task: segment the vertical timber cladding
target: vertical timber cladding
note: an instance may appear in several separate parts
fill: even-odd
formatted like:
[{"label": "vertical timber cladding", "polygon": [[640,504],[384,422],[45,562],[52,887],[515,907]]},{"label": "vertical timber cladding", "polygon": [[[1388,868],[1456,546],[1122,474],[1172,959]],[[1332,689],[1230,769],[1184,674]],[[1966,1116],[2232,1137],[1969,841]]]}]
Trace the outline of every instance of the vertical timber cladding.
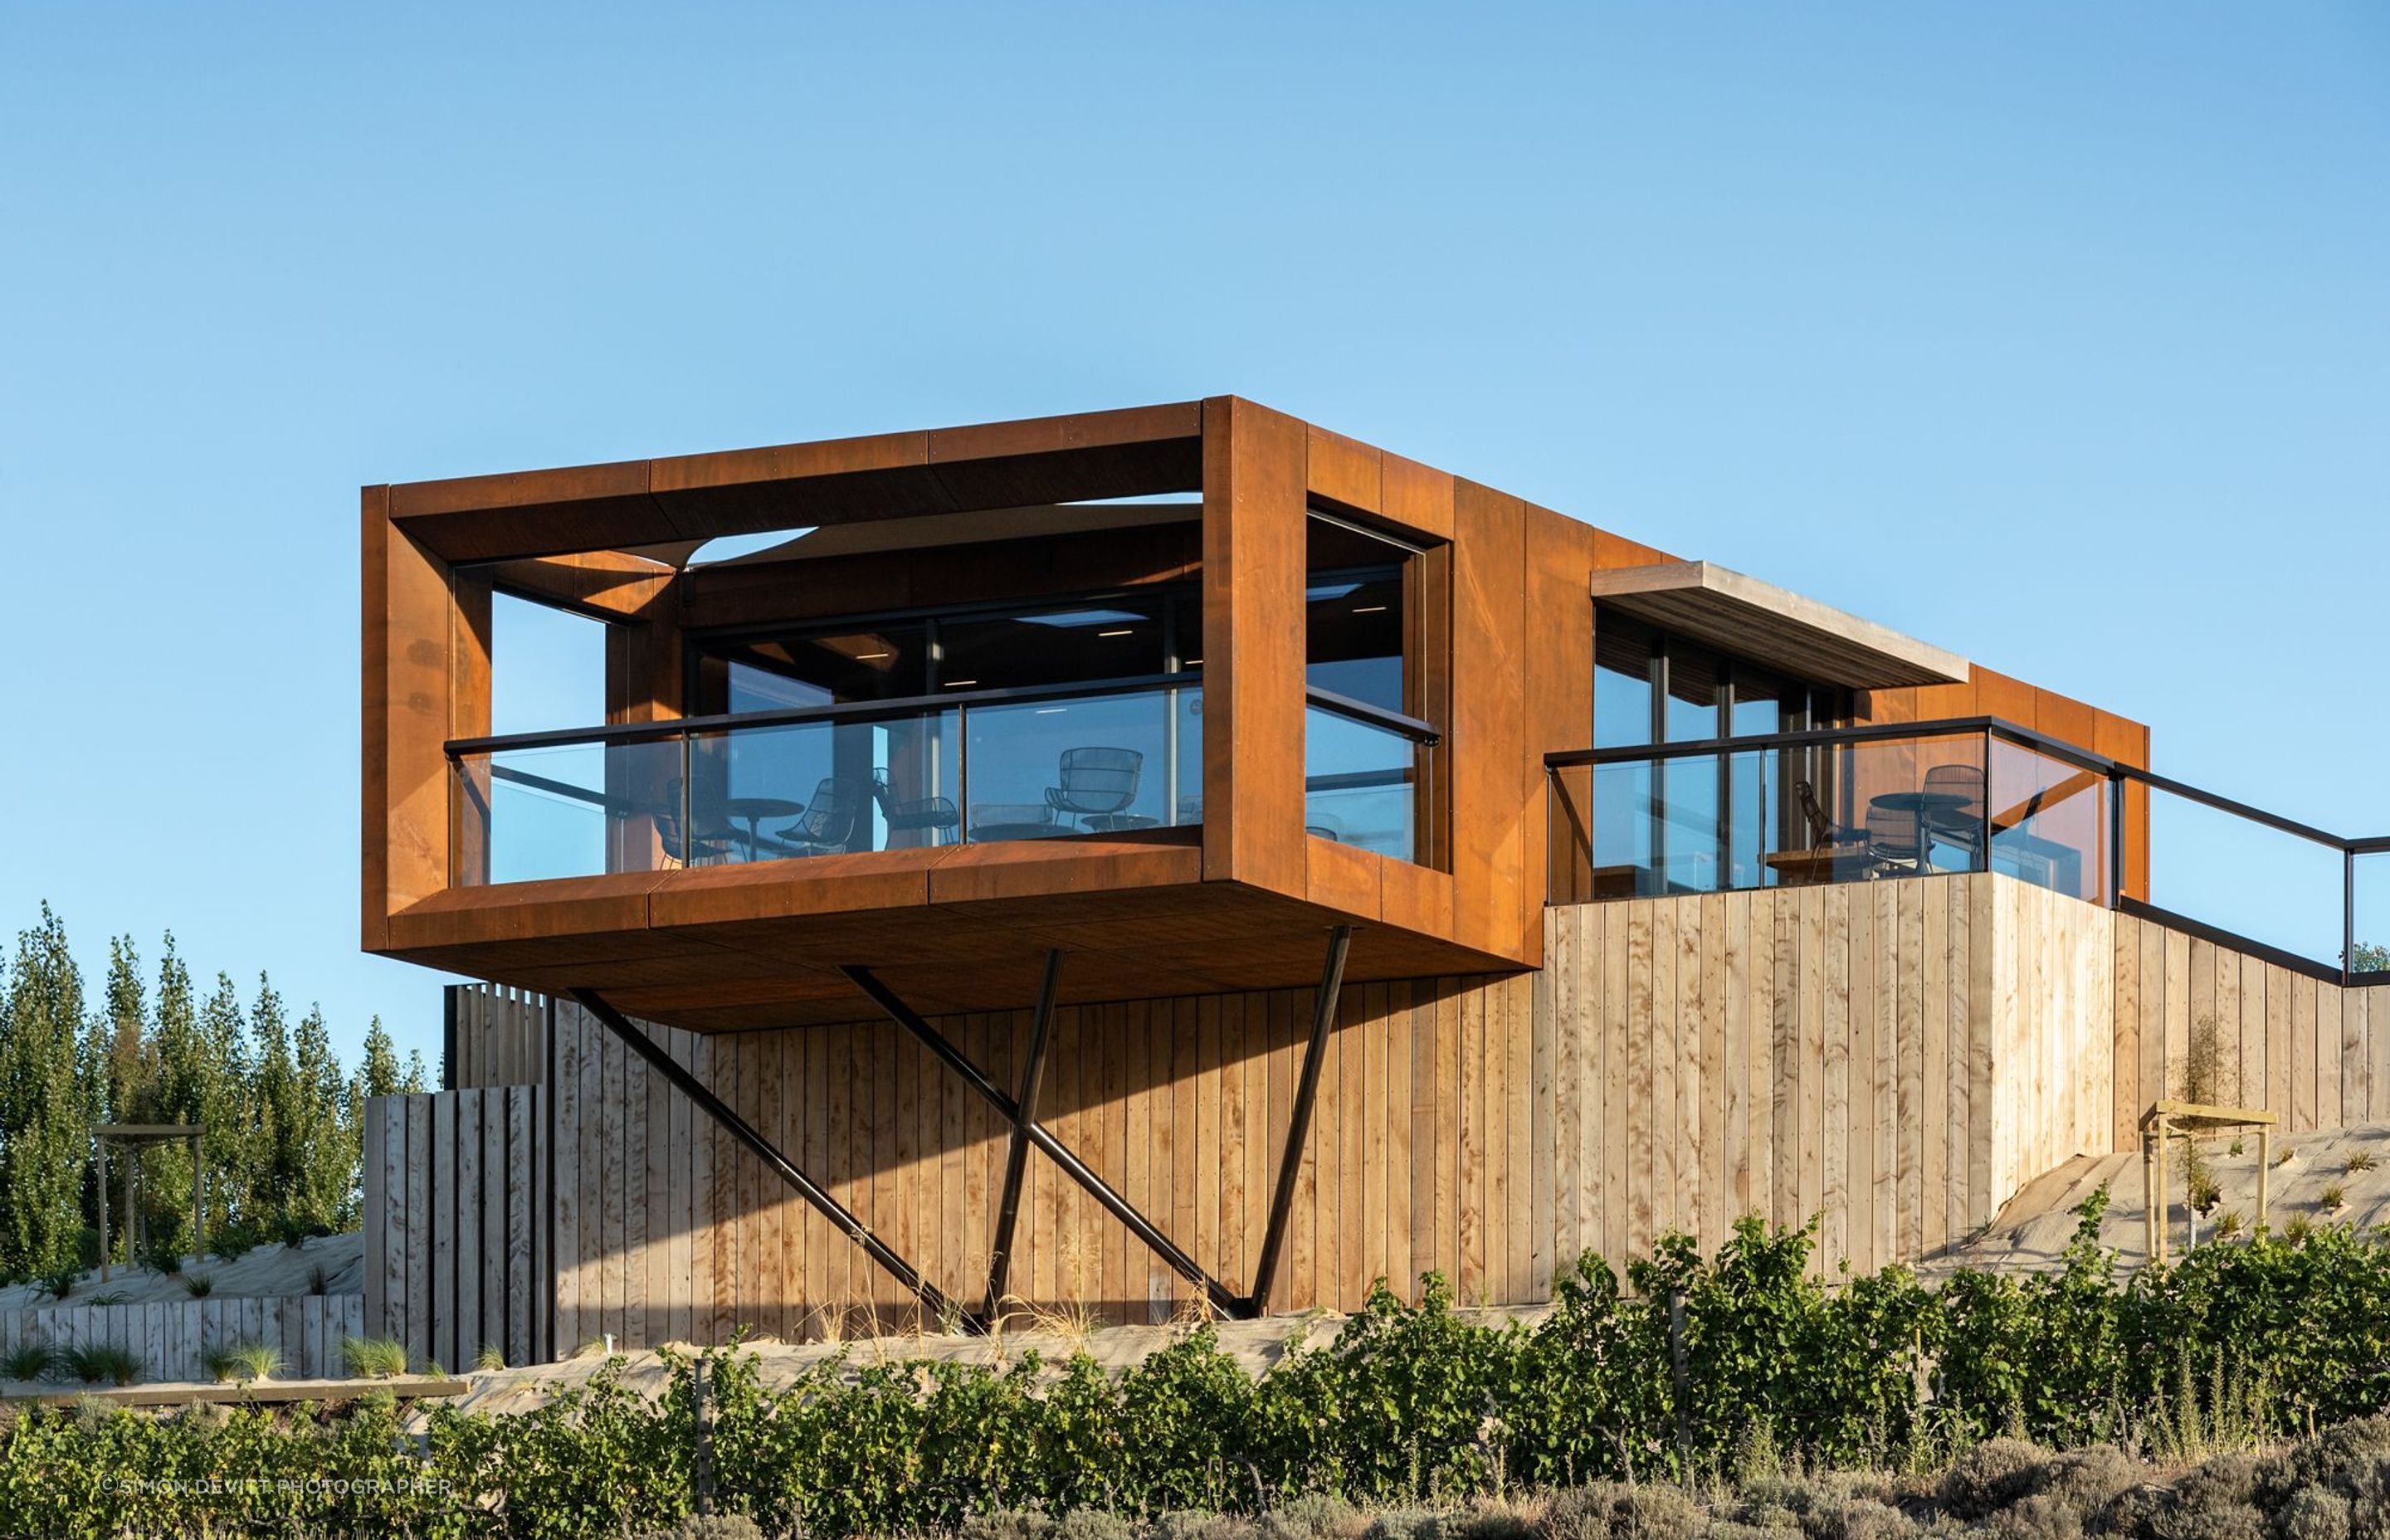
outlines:
[{"label": "vertical timber cladding", "polygon": [[1745,1213],[1788,1227],[1818,1221],[1818,1268],[1828,1277],[1925,1255],[1987,1222],[2028,1179],[2080,1152],[2108,1150],[2112,1138],[2112,913],[1999,877],[1966,876],[1560,906],[1547,912],[1546,974],[1537,983],[1538,1052],[1550,1054],[1553,1255],[1563,1263],[1588,1249],[1616,1260],[1645,1254],[1656,1236],[1680,1229],[1714,1248]]},{"label": "vertical timber cladding", "polygon": [[[1346,984],[1329,1046],[1272,1297],[1273,1309],[1357,1306],[1379,1277],[1414,1296],[1421,1271],[1443,1271],[1465,1301],[1515,1302],[1548,1294],[1549,1224],[1535,1212],[1533,981],[1519,976]],[[610,1331],[623,1344],[724,1340],[740,1325],[789,1340],[915,1319],[917,1302],[726,1132],[653,1103],[654,1076],[595,1020],[564,1001],[555,1007],[555,1341],[564,1348]],[[1056,1014],[1041,1106],[1042,1123],[1177,1244],[1239,1292],[1250,1291],[1310,1020],[1311,991],[1289,990],[1062,1007]],[[915,1040],[885,1021],[709,1035],[645,1027],[664,1048],[950,1297],[972,1300],[984,1285],[1008,1133],[1001,1117]],[[1084,1306],[1111,1321],[1158,1322],[1191,1307],[1191,1288],[1040,1154],[1030,1154],[1009,1278],[1015,1307]],[[941,1017],[932,1024],[1000,1084],[1018,1083],[1031,1012]]]},{"label": "vertical timber cladding", "polygon": [[2279,1132],[2294,1133],[2390,1119],[2390,986],[2348,988],[2145,919],[2121,915],[2115,919],[2116,1036],[2114,1148],[2131,1148],[2140,1114],[2158,1098],[2194,1099],[2268,1109],[2281,1118]]},{"label": "vertical timber cladding", "polygon": [[510,1366],[543,1361],[552,1355],[542,1232],[549,1203],[541,1132],[546,1127],[546,1088],[538,1084],[366,1097],[362,1124],[365,1177],[363,1334],[403,1341],[415,1359],[455,1370],[469,1369],[485,1348],[496,1348]]}]

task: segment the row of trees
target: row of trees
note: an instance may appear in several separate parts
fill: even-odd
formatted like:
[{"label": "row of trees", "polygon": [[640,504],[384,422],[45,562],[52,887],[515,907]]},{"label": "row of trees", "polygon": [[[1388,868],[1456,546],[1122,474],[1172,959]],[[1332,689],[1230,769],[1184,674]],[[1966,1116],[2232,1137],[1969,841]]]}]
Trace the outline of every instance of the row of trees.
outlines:
[{"label": "row of trees", "polygon": [[112,1156],[108,1235],[100,1234],[100,1192],[89,1130],[102,1122],[195,1125],[204,1128],[208,1244],[218,1251],[295,1230],[327,1232],[354,1226],[360,1197],[359,1113],[363,1097],[424,1088],[425,1068],[418,1054],[402,1063],[378,1017],[369,1028],[357,1071],[345,1073],[319,1008],[295,1021],[263,972],[248,1000],[227,974],[202,995],[169,933],[151,982],[129,936],[111,941],[106,975],[96,995],[87,992],[60,919],[45,905],[0,976],[0,1277],[45,1277],[126,1254],[135,1217],[127,1213],[128,1170],[137,1157],[152,1253],[190,1251],[193,1171],[189,1151],[178,1145]]}]

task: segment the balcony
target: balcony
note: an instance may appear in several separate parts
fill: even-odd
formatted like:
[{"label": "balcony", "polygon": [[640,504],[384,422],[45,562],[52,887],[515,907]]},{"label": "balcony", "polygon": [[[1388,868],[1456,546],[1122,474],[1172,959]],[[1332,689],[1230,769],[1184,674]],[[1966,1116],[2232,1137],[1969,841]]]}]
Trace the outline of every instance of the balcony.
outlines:
[{"label": "balcony", "polygon": [[[795,709],[463,740],[449,744],[456,811],[451,871],[467,887],[1088,835],[1116,835],[1199,826],[1203,815],[1201,674],[1183,673],[1082,685],[983,690],[858,705]],[[1432,818],[1431,749],[1436,737],[1428,725],[1320,689],[1306,704],[1305,827],[1309,835],[1412,861]]]},{"label": "balcony", "polygon": [[2142,914],[2335,982],[2390,982],[2390,838],[2349,839],[2141,769],[1998,719],[1983,717],[1590,750],[1547,756],[1549,892],[1554,904],[1997,872],[2090,903]]}]

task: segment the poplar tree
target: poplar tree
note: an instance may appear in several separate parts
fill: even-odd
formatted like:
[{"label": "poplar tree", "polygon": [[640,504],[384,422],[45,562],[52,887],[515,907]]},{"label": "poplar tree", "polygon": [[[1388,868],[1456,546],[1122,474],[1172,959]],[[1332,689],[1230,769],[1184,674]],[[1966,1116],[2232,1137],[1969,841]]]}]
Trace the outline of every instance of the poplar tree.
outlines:
[{"label": "poplar tree", "polygon": [[343,1229],[353,1222],[358,1207],[356,1173],[361,1154],[359,1126],[350,1109],[345,1084],[320,1007],[311,1007],[294,1033],[294,1123],[296,1167],[292,1187],[283,1197],[288,1216],[309,1228],[329,1231]]},{"label": "poplar tree", "polygon": [[0,1017],[0,1268],[22,1276],[41,1276],[79,1266],[84,1179],[89,1152],[88,1110],[77,1072],[84,1015],[80,975],[69,949],[63,924],[45,903],[38,925],[20,932]]},{"label": "poplar tree", "polygon": [[402,1088],[403,1072],[392,1040],[377,1014],[371,1020],[364,1042],[358,1072],[353,1083],[352,1099],[361,1104],[364,1097],[395,1094]]}]

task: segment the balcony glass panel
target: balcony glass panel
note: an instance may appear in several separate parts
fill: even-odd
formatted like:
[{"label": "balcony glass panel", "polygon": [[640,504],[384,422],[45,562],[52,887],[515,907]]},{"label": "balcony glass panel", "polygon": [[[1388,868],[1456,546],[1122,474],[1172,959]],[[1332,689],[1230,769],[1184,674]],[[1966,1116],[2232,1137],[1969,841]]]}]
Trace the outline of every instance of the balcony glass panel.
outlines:
[{"label": "balcony glass panel", "polygon": [[2355,855],[2352,925],[2355,948],[2350,965],[2352,971],[2361,973],[2390,972],[2390,852],[2375,852]]},{"label": "balcony glass panel", "polygon": [[2069,766],[2025,750],[1988,766],[1982,732],[1674,753],[1656,751],[1556,770],[1549,779],[1551,892],[1554,902],[1743,890],[1995,869],[2080,896],[2104,897],[2104,778],[2078,786]]},{"label": "balcony glass panel", "polygon": [[952,843],[1146,829],[1201,821],[1201,688],[1166,687],[1125,692],[1040,697],[837,719],[718,725],[655,739],[577,742],[457,756],[456,871],[458,886],[917,848]]},{"label": "balcony glass panel", "polygon": [[678,819],[665,815],[663,788],[677,785],[682,760],[680,744],[673,739],[629,743],[576,743],[464,756],[457,761],[456,886],[469,886],[656,868],[678,864],[682,856]]},{"label": "balcony glass panel", "polygon": [[970,712],[966,837],[973,841],[994,841],[1089,832],[1124,832],[1200,821],[1201,816],[1200,689],[1178,689],[975,707]]},{"label": "balcony glass panel", "polygon": [[1305,823],[1307,833],[1409,862],[1425,847],[1426,809],[1431,805],[1430,751],[1410,737],[1389,726],[1357,719],[1314,705],[1307,710],[1305,727]]},{"label": "balcony glass panel", "polygon": [[2317,961],[2335,964],[2343,949],[2345,866],[2343,852],[2160,789],[2149,787],[2150,903],[2188,918]]},{"label": "balcony glass panel", "polygon": [[[1989,858],[1991,869],[2096,904],[2109,902],[2111,787],[2105,773],[2087,770],[2024,746],[1996,738],[1991,741],[1989,789]],[[1947,815],[1946,824],[1961,836],[1982,823],[1986,808],[1978,801]]]}]

